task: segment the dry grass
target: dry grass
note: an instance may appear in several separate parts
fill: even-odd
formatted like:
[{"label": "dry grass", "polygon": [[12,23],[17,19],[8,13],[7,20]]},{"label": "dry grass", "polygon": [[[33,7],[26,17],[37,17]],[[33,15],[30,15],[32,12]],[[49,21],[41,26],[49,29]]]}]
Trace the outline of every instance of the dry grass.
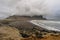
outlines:
[{"label": "dry grass", "polygon": [[56,36],[52,36],[49,34],[48,34],[43,37],[45,38],[37,38],[36,36],[32,36],[28,38],[23,38],[20,40],[60,40],[60,35]]},{"label": "dry grass", "polygon": [[[0,20],[0,40],[60,40],[60,33],[56,34],[55,33],[48,33],[48,32],[44,32],[44,31],[42,31],[42,35],[40,35],[40,38],[37,38],[37,35],[35,34],[37,32],[41,34],[41,32],[40,32],[41,30],[40,29],[42,29],[42,28],[38,28],[36,25],[34,25],[28,22],[27,22],[27,20],[32,20],[32,19],[36,19],[36,18],[29,18],[29,17],[19,17],[19,18],[17,17],[17,19],[13,19],[14,17],[11,19]],[[22,37],[22,35],[20,33],[24,33],[24,31],[26,31],[25,34],[29,34],[29,37],[26,38]],[[37,27],[37,30],[32,30],[33,29],[33,27]],[[44,33],[47,33],[44,35]],[[6,25],[8,25],[7,27]],[[22,28],[22,30],[20,30]],[[38,31],[39,29],[40,31]],[[39,19],[37,18],[37,19]],[[39,36],[39,34],[38,35]],[[19,29],[19,30],[18,29]],[[41,37],[42,36],[42,37]]]},{"label": "dry grass", "polygon": [[37,38],[35,34],[30,35],[30,37],[26,38],[21,37],[21,34],[20,33],[22,32],[17,29],[13,27],[5,26],[0,26],[0,40],[60,40],[60,34],[58,32],[57,34],[51,33],[46,33],[46,35],[41,35],[44,37],[42,38]]},{"label": "dry grass", "polygon": [[19,31],[15,28],[8,27],[4,26],[3,26],[1,27],[0,28],[0,40],[20,40],[20,36]]}]

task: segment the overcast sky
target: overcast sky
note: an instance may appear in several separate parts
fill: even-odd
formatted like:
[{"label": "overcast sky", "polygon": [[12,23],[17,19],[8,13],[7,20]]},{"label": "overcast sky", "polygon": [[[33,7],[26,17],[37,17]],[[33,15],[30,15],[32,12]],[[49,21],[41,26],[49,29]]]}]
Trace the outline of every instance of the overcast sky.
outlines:
[{"label": "overcast sky", "polygon": [[6,17],[14,15],[18,15],[23,16],[23,15],[30,16],[39,15],[43,15],[50,19],[60,19],[60,0],[0,0],[0,20],[2,18],[6,18]]}]

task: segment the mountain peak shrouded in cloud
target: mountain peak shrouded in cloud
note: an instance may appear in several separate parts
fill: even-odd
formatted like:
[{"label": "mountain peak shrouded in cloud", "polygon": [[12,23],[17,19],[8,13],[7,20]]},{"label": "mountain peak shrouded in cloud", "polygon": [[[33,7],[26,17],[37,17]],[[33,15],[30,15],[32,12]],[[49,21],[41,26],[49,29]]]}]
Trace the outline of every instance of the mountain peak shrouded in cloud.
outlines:
[{"label": "mountain peak shrouded in cloud", "polygon": [[[53,18],[51,19],[58,18],[60,15],[60,13],[57,12],[60,11],[59,7],[60,9],[60,3],[59,5],[60,1],[60,0],[0,0],[0,19],[2,19],[6,18],[10,16],[16,15],[25,16],[31,16],[38,15],[36,16],[42,15],[47,18],[49,19]],[[58,15],[59,15],[59,16],[58,17]],[[56,16],[57,16],[57,17],[56,18]]]}]

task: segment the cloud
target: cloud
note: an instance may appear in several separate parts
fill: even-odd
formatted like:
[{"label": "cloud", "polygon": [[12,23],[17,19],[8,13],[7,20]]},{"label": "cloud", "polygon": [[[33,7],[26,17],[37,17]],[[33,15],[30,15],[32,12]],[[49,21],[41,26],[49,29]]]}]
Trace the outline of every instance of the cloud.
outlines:
[{"label": "cloud", "polygon": [[23,16],[23,15],[30,16],[39,15],[43,15],[49,12],[48,11],[47,2],[46,4],[44,0],[23,0],[19,2],[18,1],[16,8],[16,14],[14,15],[18,15]]},{"label": "cloud", "polygon": [[0,18],[6,18],[10,16],[16,15],[25,16],[31,16],[38,15],[36,16],[41,15],[42,15],[49,19],[54,19],[55,17],[55,19],[59,17],[60,17],[60,12],[57,11],[60,11],[59,7],[60,9],[60,0],[0,0],[0,16],[1,14]]}]

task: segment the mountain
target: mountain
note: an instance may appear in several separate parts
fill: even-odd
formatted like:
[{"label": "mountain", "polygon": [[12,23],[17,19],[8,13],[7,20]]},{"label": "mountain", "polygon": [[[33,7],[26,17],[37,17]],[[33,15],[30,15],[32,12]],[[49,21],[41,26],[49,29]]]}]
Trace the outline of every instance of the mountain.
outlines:
[{"label": "mountain", "polygon": [[31,16],[33,17],[29,16],[21,16],[13,15],[15,16],[11,16],[6,19],[14,19],[25,20],[46,20],[46,18],[42,18],[44,17],[40,15],[38,16]]}]

